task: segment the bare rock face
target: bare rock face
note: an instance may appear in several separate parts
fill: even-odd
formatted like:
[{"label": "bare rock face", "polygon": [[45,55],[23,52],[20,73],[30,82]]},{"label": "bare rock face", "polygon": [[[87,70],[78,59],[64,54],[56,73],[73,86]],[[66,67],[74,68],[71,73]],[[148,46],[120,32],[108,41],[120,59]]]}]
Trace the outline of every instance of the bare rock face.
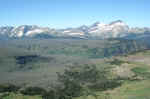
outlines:
[{"label": "bare rock face", "polygon": [[129,79],[135,76],[134,72],[132,72],[130,66],[129,68],[129,64],[125,63],[125,64],[120,65],[122,66],[117,66],[117,67],[113,69],[113,72],[120,78],[125,79]]}]

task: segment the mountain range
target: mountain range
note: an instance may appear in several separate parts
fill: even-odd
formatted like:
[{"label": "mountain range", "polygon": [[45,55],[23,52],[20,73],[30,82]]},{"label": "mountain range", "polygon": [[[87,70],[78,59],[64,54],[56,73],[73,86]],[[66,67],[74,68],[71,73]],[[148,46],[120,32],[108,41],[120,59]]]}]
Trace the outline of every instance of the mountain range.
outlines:
[{"label": "mountain range", "polygon": [[125,23],[121,20],[117,20],[117,21],[110,22],[109,24],[105,24],[103,23],[97,22],[89,26],[84,25],[76,28],[57,29],[55,29],[47,27],[41,27],[34,25],[24,25],[16,27],[10,26],[0,27],[0,38],[35,38],[39,37],[42,38],[59,37],[69,37],[86,38],[98,38],[102,39],[113,38],[120,38],[124,37],[129,38],[136,38],[145,36],[150,35],[150,28],[146,27],[142,28],[137,27],[133,28],[130,27]]}]

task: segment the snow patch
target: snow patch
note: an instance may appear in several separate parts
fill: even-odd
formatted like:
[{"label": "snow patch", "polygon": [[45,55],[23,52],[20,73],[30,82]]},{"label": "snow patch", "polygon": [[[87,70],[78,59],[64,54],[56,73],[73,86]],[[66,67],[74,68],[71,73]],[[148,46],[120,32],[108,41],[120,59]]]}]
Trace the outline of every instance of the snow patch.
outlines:
[{"label": "snow patch", "polygon": [[43,32],[45,31],[40,29],[37,29],[29,31],[24,35],[29,36],[42,33]]}]

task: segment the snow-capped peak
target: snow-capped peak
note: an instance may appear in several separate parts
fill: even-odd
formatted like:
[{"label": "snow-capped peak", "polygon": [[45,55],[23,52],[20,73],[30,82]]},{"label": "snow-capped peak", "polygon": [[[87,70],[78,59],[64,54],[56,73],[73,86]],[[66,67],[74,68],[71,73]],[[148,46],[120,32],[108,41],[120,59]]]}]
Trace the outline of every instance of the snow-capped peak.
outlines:
[{"label": "snow-capped peak", "polygon": [[89,33],[93,36],[102,36],[100,37],[104,38],[119,37],[123,35],[128,32],[128,28],[129,29],[127,25],[122,21],[120,20],[116,20],[118,21],[114,21],[109,24],[106,24],[98,22],[91,26],[90,30],[89,28]]}]

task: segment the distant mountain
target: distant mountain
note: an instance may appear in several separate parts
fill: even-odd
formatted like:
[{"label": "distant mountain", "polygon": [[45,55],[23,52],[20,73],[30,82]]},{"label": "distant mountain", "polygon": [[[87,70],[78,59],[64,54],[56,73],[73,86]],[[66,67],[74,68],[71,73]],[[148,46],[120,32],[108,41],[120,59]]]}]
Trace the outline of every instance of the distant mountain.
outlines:
[{"label": "distant mountain", "polygon": [[128,25],[127,25],[123,22],[119,20],[117,21],[111,22],[110,24],[106,24],[97,22],[98,23],[93,24],[89,29],[88,32],[91,36],[100,36],[102,38],[113,38],[126,36],[128,33],[129,28]]},{"label": "distant mountain", "polygon": [[98,22],[95,23],[90,26],[88,26],[84,25],[76,28],[56,29],[54,29],[47,27],[41,27],[33,25],[24,25],[16,27],[10,27],[8,26],[4,27],[0,27],[0,38],[34,38],[38,37],[43,38],[60,37],[72,37],[83,38],[87,38],[94,37],[102,39],[113,38],[120,38],[124,37],[129,38],[139,37],[147,35],[150,35],[150,28],[141,28],[135,27],[137,28],[131,28],[126,24],[122,21],[121,20],[117,20],[117,21],[110,22],[109,24],[106,24]]}]

